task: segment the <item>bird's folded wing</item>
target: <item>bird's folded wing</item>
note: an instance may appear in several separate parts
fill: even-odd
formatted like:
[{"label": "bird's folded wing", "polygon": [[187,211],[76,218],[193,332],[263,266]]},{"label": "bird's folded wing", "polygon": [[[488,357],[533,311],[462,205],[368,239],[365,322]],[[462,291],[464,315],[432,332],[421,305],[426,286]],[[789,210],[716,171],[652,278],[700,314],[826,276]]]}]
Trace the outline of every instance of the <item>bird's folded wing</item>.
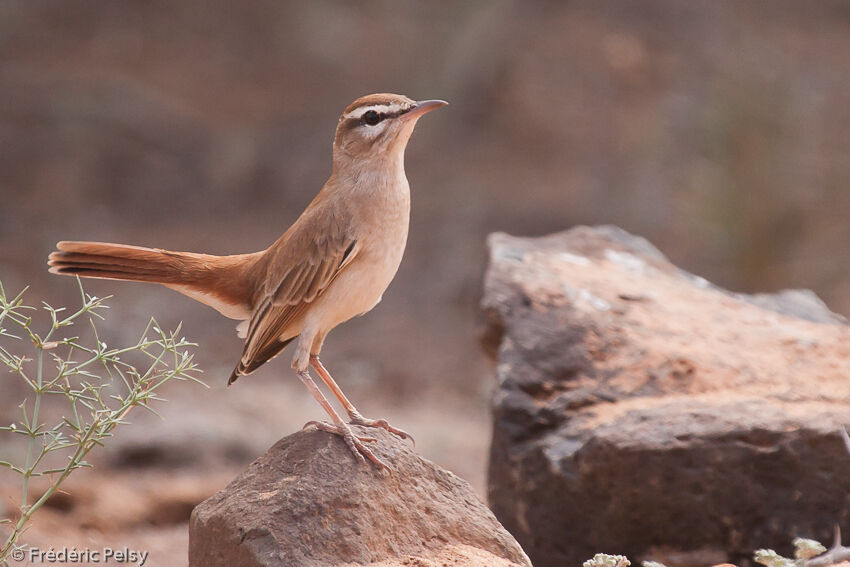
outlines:
[{"label": "bird's folded wing", "polygon": [[268,251],[272,255],[269,265],[264,297],[259,301],[249,326],[240,366],[246,369],[253,368],[264,362],[262,354],[270,352],[286,333],[288,327],[302,313],[304,308],[316,299],[357,254],[356,241],[347,222],[338,215],[303,217]]}]

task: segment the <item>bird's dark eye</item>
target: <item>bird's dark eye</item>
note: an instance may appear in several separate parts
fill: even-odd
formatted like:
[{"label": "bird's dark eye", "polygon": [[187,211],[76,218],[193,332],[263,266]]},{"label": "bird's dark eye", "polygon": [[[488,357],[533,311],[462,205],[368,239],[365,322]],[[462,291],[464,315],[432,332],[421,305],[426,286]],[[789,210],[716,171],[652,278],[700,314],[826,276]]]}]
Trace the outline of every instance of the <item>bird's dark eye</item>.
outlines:
[{"label": "bird's dark eye", "polygon": [[364,123],[368,125],[373,126],[379,123],[382,119],[381,115],[377,112],[373,110],[369,110],[363,115],[362,119]]}]

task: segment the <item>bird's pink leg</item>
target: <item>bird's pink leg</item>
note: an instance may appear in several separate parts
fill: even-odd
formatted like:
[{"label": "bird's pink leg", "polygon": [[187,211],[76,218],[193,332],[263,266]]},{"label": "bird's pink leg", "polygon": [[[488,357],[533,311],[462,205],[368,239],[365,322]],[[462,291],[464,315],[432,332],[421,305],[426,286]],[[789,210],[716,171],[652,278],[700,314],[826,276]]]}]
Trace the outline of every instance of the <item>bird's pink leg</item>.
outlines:
[{"label": "bird's pink leg", "polygon": [[393,427],[384,419],[370,419],[363,417],[345,395],[324,366],[317,355],[311,353],[310,358],[310,364],[317,372],[321,378],[347,412],[350,418],[350,423],[363,426],[382,428],[404,439],[409,439],[416,444],[411,435],[403,430]]},{"label": "bird's pink leg", "polygon": [[309,421],[304,427],[312,426],[320,430],[341,436],[349,448],[361,463],[365,463],[364,456],[377,466],[389,471],[389,467],[368,449],[362,442],[375,442],[376,438],[366,437],[359,437],[354,434],[349,425],[342,420],[319,389],[309,374],[308,370],[297,371],[299,377],[316,400],[330,417],[333,423],[318,421]]}]

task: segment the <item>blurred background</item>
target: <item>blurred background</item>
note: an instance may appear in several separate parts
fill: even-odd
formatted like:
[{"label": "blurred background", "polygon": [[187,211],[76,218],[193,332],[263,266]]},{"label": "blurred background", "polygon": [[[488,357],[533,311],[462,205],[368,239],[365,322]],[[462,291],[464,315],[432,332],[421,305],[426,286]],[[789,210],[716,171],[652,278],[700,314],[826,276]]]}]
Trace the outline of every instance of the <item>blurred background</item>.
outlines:
[{"label": "blurred background", "polygon": [[[331,144],[338,115],[353,98],[378,90],[448,100],[452,105],[421,120],[406,159],[413,201],[410,241],[400,272],[377,309],[331,333],[322,358],[366,416],[387,418],[414,433],[421,453],[467,478],[483,496],[489,435],[490,366],[477,343],[476,312],[490,231],[539,236],[578,224],[615,224],[650,239],[679,266],[739,292],[811,287],[836,311],[850,316],[850,2],[658,1],[281,2],[276,0],[229,2],[50,2],[9,0],[0,4],[0,279],[10,293],[30,284],[30,303],[76,304],[75,281],[47,275],[44,259],[60,239],[101,240],[221,254],[255,251],[273,242],[311,200],[329,174]],[[87,281],[89,293],[115,296],[101,334],[116,344],[134,341],[152,314],[168,329],[183,321],[211,389],[180,385],[167,391],[162,419],[139,414],[94,461],[98,467],[77,475],[69,495],[54,505],[28,537],[53,544],[128,543],[151,550],[153,565],[185,565],[186,521],[194,503],[218,489],[273,442],[322,414],[289,370],[289,352],[225,391],[224,384],[242,349],[230,320],[169,290],[150,285]],[[0,420],[13,419],[25,390],[0,376]],[[0,506],[15,506],[7,490]]]}]

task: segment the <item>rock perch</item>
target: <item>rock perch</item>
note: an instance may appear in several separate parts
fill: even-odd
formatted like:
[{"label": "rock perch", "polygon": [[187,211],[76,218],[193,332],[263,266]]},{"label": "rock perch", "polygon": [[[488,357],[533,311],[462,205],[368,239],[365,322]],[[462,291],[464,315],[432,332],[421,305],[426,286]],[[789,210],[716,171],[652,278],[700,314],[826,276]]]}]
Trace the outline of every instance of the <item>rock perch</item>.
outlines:
[{"label": "rock perch", "polygon": [[357,463],[339,437],[317,431],[300,431],[281,440],[224,489],[196,507],[190,518],[189,567],[300,567],[356,565],[442,567],[486,566],[501,567],[531,566],[521,548],[462,479],[417,456],[408,444],[381,430],[369,429],[363,433],[379,438],[372,449],[394,469],[391,475]]},{"label": "rock perch", "polygon": [[489,501],[496,515],[525,548],[536,567],[577,565],[597,552],[629,555],[633,565],[641,559],[655,559],[671,565],[708,564],[750,557],[756,547],[771,547],[788,554],[793,536],[817,537],[829,543],[836,523],[850,532],[850,458],[840,435],[841,424],[850,426],[850,328],[808,291],[752,296],[730,293],[675,267],[650,243],[614,227],[581,227],[543,238],[515,238],[500,233],[490,236],[490,261],[482,306],[488,324],[483,342],[496,361],[497,390],[494,399],[494,430],[489,477]]}]

